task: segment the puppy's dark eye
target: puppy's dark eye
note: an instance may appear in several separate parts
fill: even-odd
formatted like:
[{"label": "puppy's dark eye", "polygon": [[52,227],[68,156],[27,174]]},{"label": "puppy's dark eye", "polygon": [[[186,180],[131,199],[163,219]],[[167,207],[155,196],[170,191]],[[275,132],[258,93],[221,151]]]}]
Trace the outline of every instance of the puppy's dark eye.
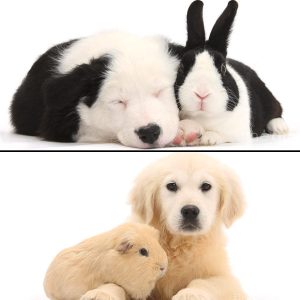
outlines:
[{"label": "puppy's dark eye", "polygon": [[141,248],[139,251],[140,255],[148,257],[149,255],[148,251],[144,248]]},{"label": "puppy's dark eye", "polygon": [[204,182],[200,187],[200,188],[203,192],[207,192],[208,191],[212,188],[211,184],[210,184],[206,182]]},{"label": "puppy's dark eye", "polygon": [[175,182],[171,182],[167,184],[166,187],[169,191],[176,192],[178,189],[178,187],[176,183]]}]

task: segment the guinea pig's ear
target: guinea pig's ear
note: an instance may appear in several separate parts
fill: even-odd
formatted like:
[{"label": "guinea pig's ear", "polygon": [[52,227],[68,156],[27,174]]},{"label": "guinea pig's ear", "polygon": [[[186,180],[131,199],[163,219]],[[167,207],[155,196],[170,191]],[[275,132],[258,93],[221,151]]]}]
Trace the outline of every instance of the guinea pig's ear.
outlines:
[{"label": "guinea pig's ear", "polygon": [[159,184],[158,173],[156,177],[151,171],[149,173],[144,171],[144,173],[139,176],[136,181],[131,193],[130,197],[130,201],[132,206],[132,210],[133,214],[139,218],[143,223],[150,224],[153,219],[154,211],[155,200],[158,196],[158,192]]},{"label": "guinea pig's ear", "polygon": [[124,240],[118,245],[116,249],[120,254],[124,254],[128,253],[129,250],[133,248],[134,245],[133,244],[131,241],[126,239],[127,240]]},{"label": "guinea pig's ear", "polygon": [[224,176],[221,185],[221,194],[220,205],[221,217],[226,227],[230,227],[234,221],[242,215],[244,211],[245,207],[244,194],[241,185],[237,176],[230,168],[224,166]]},{"label": "guinea pig's ear", "polygon": [[186,45],[186,50],[190,50],[195,48],[198,47],[204,47],[205,43],[205,32],[203,18],[203,5],[204,5],[202,1],[196,0],[190,6],[188,10],[187,17],[187,25],[188,39]]},{"label": "guinea pig's ear", "polygon": [[228,4],[227,8],[226,8],[222,14],[216,22],[212,30],[208,42],[207,40],[207,45],[211,47],[213,49],[221,53],[226,57],[227,55],[227,51],[229,40],[229,38],[234,20],[237,12],[238,7],[238,3],[234,0],[231,0]]}]

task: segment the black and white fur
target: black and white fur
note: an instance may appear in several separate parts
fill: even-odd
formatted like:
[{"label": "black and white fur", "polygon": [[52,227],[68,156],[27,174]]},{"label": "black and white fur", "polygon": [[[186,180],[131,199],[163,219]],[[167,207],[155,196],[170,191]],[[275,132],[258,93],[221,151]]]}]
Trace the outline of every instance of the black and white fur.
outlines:
[{"label": "black and white fur", "polygon": [[11,108],[11,119],[16,132],[20,134],[39,136],[45,140],[61,142],[120,142],[125,145],[140,148],[161,147],[166,145],[172,141],[176,135],[179,122],[178,111],[173,88],[176,77],[179,61],[174,53],[176,46],[171,44],[165,39],[161,37],[140,37],[122,32],[104,32],[99,34],[61,44],[50,49],[36,61],[14,96]]},{"label": "black and white fur", "polygon": [[[265,131],[274,134],[284,134],[288,132],[288,128],[282,117],[282,107],[255,72],[247,66],[237,61],[227,58],[228,41],[238,6],[237,1],[230,1],[227,7],[215,24],[208,40],[206,40],[203,19],[203,1],[196,0],[191,5],[188,12],[187,20],[188,38],[177,77],[175,88],[178,105],[181,111],[181,120],[179,135],[183,136],[179,143],[194,145],[211,145],[229,142],[239,142],[248,141],[253,137],[261,136]],[[199,138],[193,138],[193,134]]]}]

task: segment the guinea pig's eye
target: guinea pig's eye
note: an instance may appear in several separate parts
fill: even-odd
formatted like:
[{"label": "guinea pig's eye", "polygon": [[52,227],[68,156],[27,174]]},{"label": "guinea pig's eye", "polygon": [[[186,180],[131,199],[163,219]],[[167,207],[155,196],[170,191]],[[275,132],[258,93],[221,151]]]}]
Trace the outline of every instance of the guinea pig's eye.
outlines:
[{"label": "guinea pig's eye", "polygon": [[139,251],[140,255],[148,257],[149,255],[148,251],[144,248],[141,248]]},{"label": "guinea pig's eye", "polygon": [[211,184],[210,184],[206,182],[204,182],[200,187],[200,188],[203,192],[207,192],[208,191],[212,188]]},{"label": "guinea pig's eye", "polygon": [[176,192],[178,190],[178,186],[177,186],[176,182],[171,182],[167,184],[166,187],[168,190],[172,192]]},{"label": "guinea pig's eye", "polygon": [[221,66],[221,72],[224,76],[226,74],[227,70],[226,64],[224,62]]}]

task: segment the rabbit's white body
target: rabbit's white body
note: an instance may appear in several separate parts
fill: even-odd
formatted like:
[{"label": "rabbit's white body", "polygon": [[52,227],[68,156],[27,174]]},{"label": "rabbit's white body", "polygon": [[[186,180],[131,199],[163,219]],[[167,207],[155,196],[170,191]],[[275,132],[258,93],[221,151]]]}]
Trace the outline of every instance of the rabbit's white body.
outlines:
[{"label": "rabbit's white body", "polygon": [[[210,114],[197,111],[191,112],[182,112],[180,116],[182,120],[192,120],[197,122],[194,126],[194,131],[201,134],[200,145],[208,145],[232,142],[250,142],[252,137],[251,128],[251,114],[248,90],[243,80],[237,72],[232,67],[228,66],[227,68],[236,82],[239,90],[239,102],[234,111],[224,111],[215,116]],[[185,132],[189,132],[186,126],[191,126],[191,123],[181,122],[180,125],[181,129]],[[210,72],[216,72],[216,68],[212,68]],[[223,99],[219,99],[221,103],[225,103]],[[214,74],[214,76],[218,76],[218,74]],[[197,69],[197,64],[195,66]]]}]

